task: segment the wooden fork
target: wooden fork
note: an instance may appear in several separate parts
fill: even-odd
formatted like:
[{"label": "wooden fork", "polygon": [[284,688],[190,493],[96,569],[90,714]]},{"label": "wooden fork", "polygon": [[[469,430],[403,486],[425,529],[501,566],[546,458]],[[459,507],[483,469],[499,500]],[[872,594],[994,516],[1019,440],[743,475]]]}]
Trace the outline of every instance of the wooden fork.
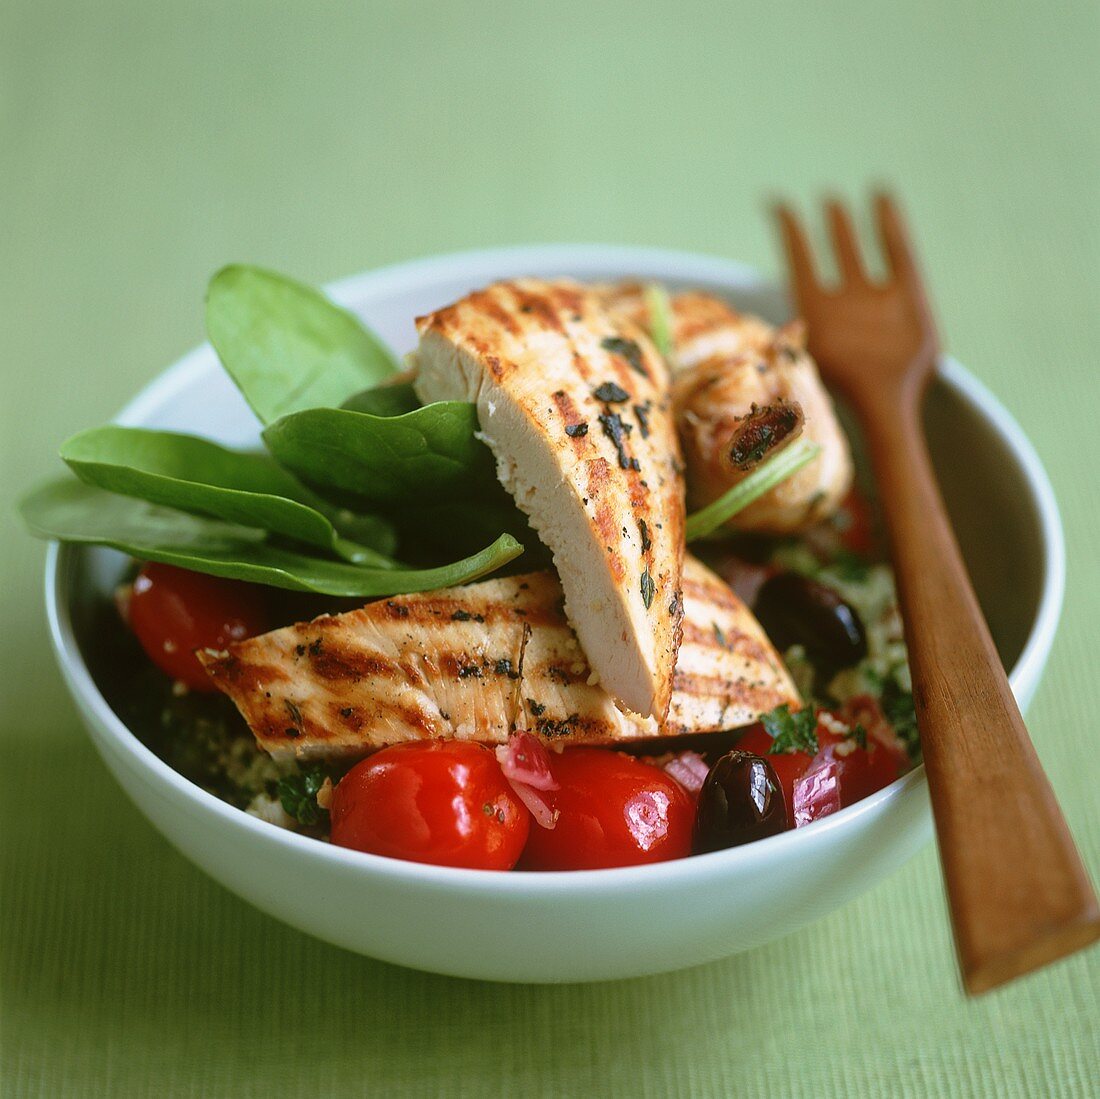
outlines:
[{"label": "wooden fork", "polygon": [[888,195],[877,195],[874,210],[888,273],[885,282],[870,281],[850,217],[838,202],[825,205],[840,278],[837,286],[824,287],[815,274],[811,249],[794,213],[782,204],[776,210],[798,307],[807,324],[810,351],[824,376],[852,405],[865,435],[886,521],[909,654],[916,711],[962,981],[968,994],[978,994],[1086,946],[1100,936],[1100,911],[1087,875],[1033,747],[972,588],[940,496],[922,432],[920,415],[923,392],[935,369],[938,343],[929,305],[900,214]]}]

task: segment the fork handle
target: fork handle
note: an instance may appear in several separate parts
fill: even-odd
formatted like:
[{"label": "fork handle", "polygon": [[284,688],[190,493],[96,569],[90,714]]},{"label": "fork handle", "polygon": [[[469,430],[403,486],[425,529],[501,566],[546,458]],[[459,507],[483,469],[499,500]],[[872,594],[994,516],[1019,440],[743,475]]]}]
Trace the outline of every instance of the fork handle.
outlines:
[{"label": "fork handle", "polygon": [[1092,886],[1032,744],[970,582],[936,483],[919,417],[924,386],[904,381],[861,394],[860,414],[877,478],[891,546],[913,682],[913,694],[962,980],[967,993],[977,994],[1046,964],[1100,938],[1100,912]]}]

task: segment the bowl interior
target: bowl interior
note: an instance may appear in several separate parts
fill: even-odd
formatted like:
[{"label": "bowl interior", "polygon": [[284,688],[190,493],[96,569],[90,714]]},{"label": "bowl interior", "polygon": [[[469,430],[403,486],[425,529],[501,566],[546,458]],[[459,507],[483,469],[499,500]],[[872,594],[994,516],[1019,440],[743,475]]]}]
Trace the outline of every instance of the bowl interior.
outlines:
[{"label": "bowl interior", "polygon": [[[1013,669],[1035,626],[1043,598],[1051,550],[1044,535],[1042,510],[1020,455],[984,406],[969,376],[949,361],[930,389],[925,412],[928,440],[941,487],[982,606],[1006,668]],[[788,315],[784,295],[736,264],[679,254],[636,249],[550,248],[480,253],[412,264],[347,280],[333,288],[333,295],[357,312],[398,351],[405,352],[415,344],[413,318],[494,279],[524,274],[569,275],[594,281],[633,277],[713,290],[740,307],[778,322]],[[119,417],[120,422],[202,433],[229,445],[257,445],[258,425],[208,347],[194,351],[140,394]],[[102,642],[102,605],[125,564],[124,557],[110,550],[93,549],[65,553],[69,610],[81,656],[94,672]]]}]

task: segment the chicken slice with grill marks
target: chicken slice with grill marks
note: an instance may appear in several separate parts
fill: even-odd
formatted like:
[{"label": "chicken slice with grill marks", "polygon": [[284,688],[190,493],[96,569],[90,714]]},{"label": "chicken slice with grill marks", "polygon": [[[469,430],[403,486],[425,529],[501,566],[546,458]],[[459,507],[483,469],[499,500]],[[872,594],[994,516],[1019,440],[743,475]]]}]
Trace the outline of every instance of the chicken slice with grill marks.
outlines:
[{"label": "chicken slice with grill marks", "polygon": [[[704,360],[716,357],[736,358],[760,353],[769,346],[775,335],[774,327],[753,314],[740,313],[721,298],[699,291],[682,291],[671,296],[670,334],[675,354],[672,364],[676,373],[689,370]],[[595,289],[610,312],[625,317],[647,331],[651,331],[651,319],[643,285],[639,283],[603,284]]]},{"label": "chicken slice with grill marks", "polygon": [[783,664],[752,614],[716,574],[688,555],[683,571],[684,630],[668,717],[664,723],[623,712],[592,678],[590,664],[562,610],[562,589],[552,571],[490,580],[459,588],[395,597],[343,614],[283,628],[230,646],[226,652],[198,654],[215,684],[234,700],[262,748],[277,758],[357,758],[386,745],[438,736],[502,744],[516,728],[527,728],[549,742],[603,744],[737,728],[782,703],[799,706],[797,693]]},{"label": "chicken slice with grill marks", "polygon": [[465,400],[476,404],[481,435],[496,457],[498,476],[551,552],[564,590],[566,612],[604,688],[626,709],[663,720],[671,697],[673,669],[680,638],[684,489],[665,364],[641,328],[604,310],[597,296],[574,282],[521,279],[492,285],[416,321],[421,341],[409,360],[416,372],[414,386],[422,401]]},{"label": "chicken slice with grill marks", "polygon": [[[753,411],[799,405],[802,411],[801,435],[821,447],[818,457],[731,519],[729,527],[775,534],[795,533],[833,514],[852,485],[853,466],[849,445],[815,364],[805,349],[805,328],[797,321],[776,329],[758,317],[738,312],[722,299],[701,292],[685,292],[671,296],[671,331],[676,371],[673,382],[674,408],[685,460],[689,507],[695,511],[716,499],[751,470],[730,460],[731,444]],[[647,328],[651,322],[642,288],[635,283],[601,288],[600,294],[609,309]]]}]

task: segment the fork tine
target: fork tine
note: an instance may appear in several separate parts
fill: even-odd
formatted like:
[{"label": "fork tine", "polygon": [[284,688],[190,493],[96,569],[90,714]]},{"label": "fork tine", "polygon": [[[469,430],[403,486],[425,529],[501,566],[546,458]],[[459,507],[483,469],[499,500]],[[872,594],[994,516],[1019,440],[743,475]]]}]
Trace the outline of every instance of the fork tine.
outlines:
[{"label": "fork tine", "polygon": [[909,244],[907,231],[901,215],[891,196],[885,192],[876,192],[873,201],[877,225],[890,273],[895,276],[920,285],[919,272]]},{"label": "fork tine", "polygon": [[825,207],[838,267],[842,282],[866,282],[867,278],[858,241],[852,221],[845,207],[838,200],[828,200]]},{"label": "fork tine", "polygon": [[806,236],[796,215],[791,208],[784,203],[777,203],[774,207],[774,214],[778,223],[786,255],[794,292],[800,311],[805,312],[807,302],[817,287],[813,258]]}]

